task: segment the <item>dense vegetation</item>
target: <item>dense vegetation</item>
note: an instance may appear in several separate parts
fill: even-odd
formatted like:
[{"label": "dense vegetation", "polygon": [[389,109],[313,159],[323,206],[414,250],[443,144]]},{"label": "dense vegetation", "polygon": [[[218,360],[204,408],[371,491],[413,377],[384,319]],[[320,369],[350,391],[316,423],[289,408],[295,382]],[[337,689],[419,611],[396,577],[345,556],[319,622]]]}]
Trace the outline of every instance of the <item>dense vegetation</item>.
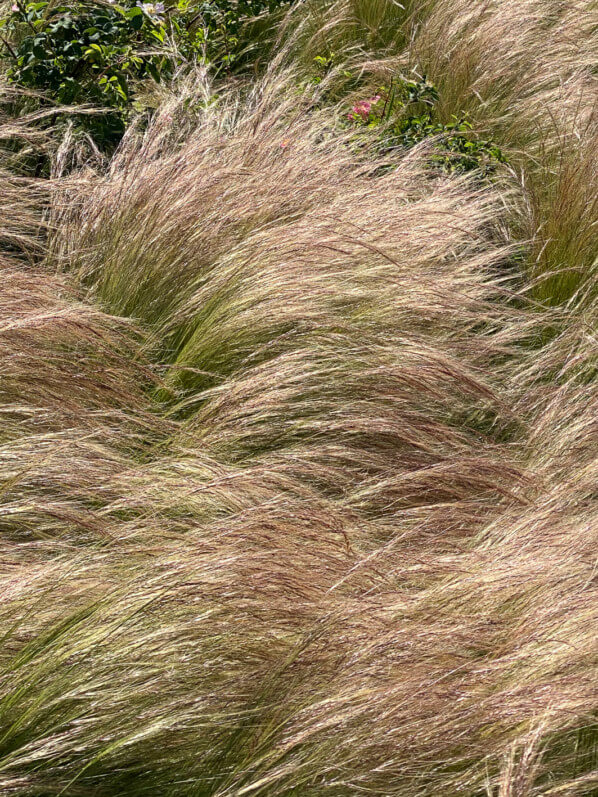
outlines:
[{"label": "dense vegetation", "polygon": [[519,797],[598,794],[598,581],[598,420],[596,271],[598,267],[598,8],[593,0],[402,0],[307,0],[303,2],[17,2],[1,3],[2,145],[0,359],[0,793],[25,797],[320,795]]},{"label": "dense vegetation", "polygon": [[[36,91],[35,104],[56,107],[52,120],[55,135],[61,106],[95,107],[96,113],[74,115],[79,126],[90,132],[96,145],[110,149],[118,143],[133,115],[152,109],[140,90],[144,80],[160,83],[170,80],[177,71],[197,63],[208,63],[214,72],[223,71],[228,75],[241,66],[252,43],[241,38],[244,29],[256,21],[286,4],[280,0],[242,0],[233,4],[221,1],[194,3],[189,0],[167,3],[148,3],[132,0],[97,2],[86,0],[64,4],[49,0],[26,3],[21,0],[11,5],[10,12],[1,20],[6,61],[6,77],[11,84]],[[264,24],[258,31],[264,33]]]}]

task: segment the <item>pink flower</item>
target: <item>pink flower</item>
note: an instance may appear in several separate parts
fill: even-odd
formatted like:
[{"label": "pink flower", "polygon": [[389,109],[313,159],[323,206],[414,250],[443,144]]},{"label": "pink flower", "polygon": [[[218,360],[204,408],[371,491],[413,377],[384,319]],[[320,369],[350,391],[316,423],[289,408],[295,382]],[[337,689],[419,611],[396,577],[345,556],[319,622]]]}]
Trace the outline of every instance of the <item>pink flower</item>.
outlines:
[{"label": "pink flower", "polygon": [[368,119],[373,105],[374,105],[381,99],[381,95],[376,95],[369,99],[360,101],[355,104],[352,109],[347,115],[348,118],[355,121],[359,118],[365,121]]},{"label": "pink flower", "polygon": [[11,7],[11,11],[14,12],[20,11],[19,10],[19,6],[15,3],[13,3]]},{"label": "pink flower", "polygon": [[366,120],[369,115],[371,108],[371,103],[365,100],[357,103],[353,106],[352,111],[350,115],[354,118],[360,117]]}]

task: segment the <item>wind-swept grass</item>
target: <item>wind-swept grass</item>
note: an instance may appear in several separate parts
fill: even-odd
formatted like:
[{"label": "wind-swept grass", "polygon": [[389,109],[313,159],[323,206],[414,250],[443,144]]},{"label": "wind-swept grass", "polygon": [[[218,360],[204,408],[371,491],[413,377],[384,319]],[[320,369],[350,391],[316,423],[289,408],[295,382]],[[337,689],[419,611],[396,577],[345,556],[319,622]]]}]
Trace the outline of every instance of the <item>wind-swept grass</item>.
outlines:
[{"label": "wind-swept grass", "polygon": [[[462,40],[497,73],[497,98],[487,119],[522,158],[491,180],[432,171],[427,144],[379,158],[338,124],[338,108],[321,107],[278,62],[250,93],[231,91],[214,104],[203,75],[174,87],[148,125],[131,128],[109,165],[68,170],[68,142],[61,148],[51,183],[8,179],[0,208],[4,254],[0,292],[0,637],[0,793],[22,795],[355,795],[510,797],[593,794],[598,787],[596,754],[598,473],[595,311],[594,127],[586,103],[569,110],[560,87],[539,77],[529,96],[550,105],[528,150],[515,141],[515,88],[498,67],[508,52],[480,56],[494,9],[466,11],[454,0],[455,60]],[[407,38],[388,33],[376,60],[444,28],[450,3],[389,9],[379,4],[336,3],[331,11],[312,3],[293,13],[330,13],[329,30],[353,48],[359,27],[352,18],[425,15]],[[535,36],[574,24],[588,53],[594,27],[560,6],[544,19],[505,2],[503,10],[522,24],[512,65],[516,84]],[[479,75],[453,95],[471,99],[484,83]]]},{"label": "wind-swept grass", "polygon": [[403,2],[313,2],[297,5],[289,17],[288,51],[294,58],[297,50],[308,72],[315,56],[334,54],[334,66],[328,78],[332,85],[342,83],[363,93],[400,75],[425,75],[438,91],[435,114],[443,124],[466,115],[477,131],[496,142],[523,183],[523,192],[532,210],[526,234],[535,240],[528,265],[529,273],[546,277],[538,296],[552,305],[568,301],[593,273],[596,256],[588,237],[595,242],[595,138],[598,89],[595,66],[597,9],[591,0],[564,2],[505,2],[473,4],[467,0]]}]

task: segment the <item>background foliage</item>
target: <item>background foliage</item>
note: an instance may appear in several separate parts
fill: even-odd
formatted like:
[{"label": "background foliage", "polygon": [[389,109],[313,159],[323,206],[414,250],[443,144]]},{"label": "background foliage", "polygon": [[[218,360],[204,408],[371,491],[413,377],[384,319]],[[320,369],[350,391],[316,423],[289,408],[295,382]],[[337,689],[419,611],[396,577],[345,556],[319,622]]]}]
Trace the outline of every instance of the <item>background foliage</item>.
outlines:
[{"label": "background foliage", "polygon": [[198,61],[209,64],[213,72],[230,74],[241,66],[249,41],[243,36],[250,20],[266,17],[286,4],[280,0],[246,0],[235,3],[219,0],[199,3],[188,0],[167,3],[119,2],[89,2],[57,3],[50,0],[28,3],[17,0],[1,23],[4,52],[8,60],[7,79],[16,86],[42,93],[46,104],[65,105],[89,105],[106,109],[106,113],[77,116],[78,124],[92,135],[97,146],[110,148],[120,140],[130,115],[143,109],[138,88],[144,80],[160,82],[171,78],[175,70]]}]

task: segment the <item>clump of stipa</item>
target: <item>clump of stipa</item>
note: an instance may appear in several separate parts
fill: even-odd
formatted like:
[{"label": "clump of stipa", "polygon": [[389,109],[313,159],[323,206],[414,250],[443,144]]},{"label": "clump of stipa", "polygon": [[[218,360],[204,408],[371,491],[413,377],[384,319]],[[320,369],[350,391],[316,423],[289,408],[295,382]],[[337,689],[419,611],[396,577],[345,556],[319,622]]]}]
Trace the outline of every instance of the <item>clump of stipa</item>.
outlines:
[{"label": "clump of stipa", "polygon": [[47,255],[34,271],[15,255],[0,289],[3,359],[1,469],[0,627],[6,630],[0,657],[0,790],[15,794],[325,795],[492,795],[587,794],[595,785],[596,703],[596,409],[593,293],[586,284],[569,304],[546,308],[512,265],[515,248],[504,233],[511,208],[534,214],[512,186],[429,172],[425,145],[391,162],[364,159],[335,127],[335,114],[298,100],[286,75],[268,79],[251,97],[209,103],[201,81],[164,104],[148,128],[131,131],[106,172],[83,170],[55,182]]}]

